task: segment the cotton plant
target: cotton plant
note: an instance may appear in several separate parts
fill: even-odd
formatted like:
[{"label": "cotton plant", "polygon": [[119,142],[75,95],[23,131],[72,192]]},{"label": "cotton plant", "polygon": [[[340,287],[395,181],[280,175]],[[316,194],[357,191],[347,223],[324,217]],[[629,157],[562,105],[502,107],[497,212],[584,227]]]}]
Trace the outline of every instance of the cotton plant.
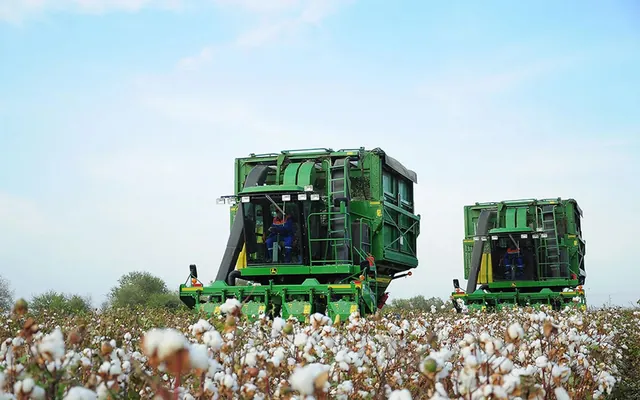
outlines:
[{"label": "cotton plant", "polygon": [[65,316],[53,314],[30,315],[24,302],[17,303],[10,320],[0,327],[0,399],[104,399],[135,396],[145,399],[323,399],[435,399],[533,399],[608,398],[624,376],[618,368],[634,341],[620,342],[626,335],[640,336],[640,313],[629,316],[613,310],[587,311],[526,308],[493,313],[479,313],[466,310],[462,313],[413,312],[395,316],[361,316],[357,312],[344,319],[332,319],[319,313],[311,314],[305,322],[290,318],[260,316],[252,321],[244,317],[240,300],[230,299],[220,306],[221,315],[213,316],[158,310],[114,310],[82,316]]}]

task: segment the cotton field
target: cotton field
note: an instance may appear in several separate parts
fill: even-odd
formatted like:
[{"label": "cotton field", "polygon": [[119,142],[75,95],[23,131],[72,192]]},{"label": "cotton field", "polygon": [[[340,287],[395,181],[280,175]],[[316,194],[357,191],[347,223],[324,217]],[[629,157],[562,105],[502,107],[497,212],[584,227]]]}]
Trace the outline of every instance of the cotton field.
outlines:
[{"label": "cotton field", "polygon": [[638,343],[640,329],[640,312],[609,309],[594,311],[556,311],[525,309],[500,313],[459,314],[446,312],[361,317],[354,314],[346,321],[333,321],[319,314],[312,315],[306,324],[291,320],[261,318],[254,322],[245,320],[237,301],[230,300],[223,308],[225,314],[214,319],[183,312],[120,310],[81,316],[31,315],[25,302],[17,304],[12,315],[0,325],[3,340],[0,350],[0,399],[177,399],[609,399],[631,362],[629,343]]}]

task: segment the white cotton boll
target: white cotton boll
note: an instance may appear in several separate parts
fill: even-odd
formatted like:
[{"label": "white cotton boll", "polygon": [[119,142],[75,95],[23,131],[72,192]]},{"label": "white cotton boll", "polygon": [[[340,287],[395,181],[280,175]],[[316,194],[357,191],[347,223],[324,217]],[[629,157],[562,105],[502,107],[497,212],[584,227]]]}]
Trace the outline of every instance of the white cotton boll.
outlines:
[{"label": "white cotton boll", "polygon": [[285,358],[286,356],[285,350],[281,347],[278,347],[275,351],[273,357],[271,361],[276,367],[280,366],[280,365]]},{"label": "white cotton boll", "polygon": [[228,387],[229,388],[233,388],[235,382],[234,378],[230,375],[226,374],[224,377],[224,381],[223,382],[224,386]]},{"label": "white cotton boll", "polygon": [[280,317],[276,317],[273,322],[271,336],[275,338],[276,337],[280,336],[286,323],[286,321]]},{"label": "white cotton boll", "polygon": [[109,374],[112,376],[116,376],[122,373],[121,367],[120,367],[119,363],[115,363],[109,367]]},{"label": "white cotton boll", "polygon": [[63,400],[97,400],[97,393],[89,389],[79,386],[77,386],[70,389],[66,395]]},{"label": "white cotton boll", "polygon": [[465,347],[461,349],[461,355],[463,359],[468,357],[469,356],[473,355],[473,349],[470,347]]},{"label": "white cotton boll", "polygon": [[306,364],[304,367],[297,367],[294,371],[289,380],[293,389],[298,391],[303,395],[312,395],[314,391],[316,379],[323,373],[328,371],[329,367],[325,365],[317,363]]},{"label": "white cotton boll", "polygon": [[203,319],[199,319],[199,321],[190,328],[192,335],[202,334],[203,333],[212,329],[213,329],[213,326],[207,321]]},{"label": "white cotton boll", "polygon": [[401,390],[395,390],[389,395],[388,399],[391,400],[412,400],[412,396],[409,390],[407,389],[403,389]]},{"label": "white cotton boll", "polygon": [[172,328],[161,329],[155,328],[147,332],[144,339],[144,349],[147,354],[152,354],[157,351],[157,354],[160,360],[164,360],[168,356],[173,354],[179,350],[188,347],[189,343],[182,333]]},{"label": "white cotton boll", "polygon": [[509,398],[507,391],[502,387],[500,386],[493,386],[492,388],[492,392],[494,396],[494,398],[499,399],[505,399]]},{"label": "white cotton boll", "polygon": [[224,341],[221,335],[217,330],[211,330],[204,333],[203,338],[204,343],[215,351],[219,351],[224,343]]},{"label": "white cotton boll", "polygon": [[441,382],[436,382],[435,387],[437,394],[442,397],[448,399],[448,395],[446,390]]},{"label": "white cotton boll", "polygon": [[62,332],[58,327],[53,332],[44,336],[42,340],[37,346],[39,352],[44,355],[48,355],[51,359],[55,360],[59,359],[63,357],[65,353],[65,347],[64,338]]},{"label": "white cotton boll", "polygon": [[470,334],[465,334],[463,339],[467,344],[471,344],[475,343],[475,337]]},{"label": "white cotton boll", "polygon": [[98,372],[102,374],[108,374],[111,366],[110,362],[106,361],[104,361],[99,368],[99,370]]},{"label": "white cotton boll", "polygon": [[46,396],[46,392],[45,389],[39,386],[35,386],[32,391],[30,397],[33,400],[45,400]]},{"label": "white cotton boll", "polygon": [[513,374],[506,374],[508,375],[504,375],[502,388],[506,393],[510,393],[514,391],[518,386],[520,383],[520,377]]},{"label": "white cotton boll", "polygon": [[465,395],[472,392],[476,389],[477,385],[476,377],[475,373],[471,372],[464,368],[458,375],[458,389],[461,395]]},{"label": "white cotton boll", "polygon": [[521,339],[524,337],[524,331],[521,325],[517,322],[515,323],[510,325],[508,329],[508,332],[509,336],[512,340]]},{"label": "white cotton boll", "polygon": [[105,383],[103,382],[99,384],[96,391],[98,399],[107,399],[109,396],[109,390]]},{"label": "white cotton boll", "polygon": [[256,352],[252,350],[252,351],[246,354],[244,358],[244,364],[250,367],[255,367],[257,364],[257,354]]},{"label": "white cotton boll", "polygon": [[552,370],[552,375],[555,377],[559,377],[564,383],[568,380],[571,373],[571,369],[570,368],[566,366],[562,366],[555,364],[554,363]]},{"label": "white cotton boll", "polygon": [[558,387],[554,389],[555,397],[556,395],[557,400],[571,400],[571,399],[567,391],[562,387]]},{"label": "white cotton boll", "polygon": [[220,306],[220,309],[221,313],[228,314],[232,313],[237,310],[241,309],[242,305],[237,299],[231,298],[227,299],[225,303]]},{"label": "white cotton boll", "polygon": [[191,365],[194,368],[203,370],[208,369],[209,365],[208,351],[206,345],[202,344],[192,344],[189,349],[189,353]]},{"label": "white cotton boll", "polygon": [[510,372],[513,368],[513,362],[509,359],[505,357],[501,357],[494,359],[492,363],[493,368],[498,370],[501,374],[506,374]]},{"label": "white cotton boll", "polygon": [[309,338],[308,335],[303,332],[299,332],[301,333],[297,333],[294,338],[294,345],[297,347],[304,346],[306,345]]},{"label": "white cotton boll", "polygon": [[332,338],[328,336],[326,336],[323,338],[323,342],[325,346],[329,349],[333,349],[335,346],[335,340]]},{"label": "white cotton boll", "polygon": [[545,368],[549,365],[548,360],[546,356],[539,356],[535,361],[536,366],[540,368]]},{"label": "white cotton boll", "polygon": [[473,368],[477,367],[478,365],[478,361],[475,355],[470,355],[466,357],[464,362],[466,367]]}]

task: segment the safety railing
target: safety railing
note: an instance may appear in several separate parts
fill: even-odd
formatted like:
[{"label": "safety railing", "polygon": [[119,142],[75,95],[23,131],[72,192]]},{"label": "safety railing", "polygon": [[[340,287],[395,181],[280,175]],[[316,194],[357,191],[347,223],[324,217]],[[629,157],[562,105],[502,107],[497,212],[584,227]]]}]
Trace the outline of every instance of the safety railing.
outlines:
[{"label": "safety railing", "polygon": [[[309,243],[309,255],[310,265],[343,264],[353,264],[353,258],[351,253],[352,243],[349,226],[350,226],[348,215],[345,219],[345,237],[330,237],[331,231],[329,230],[326,237],[313,237],[311,228],[313,223],[312,218],[317,218],[316,224],[319,225],[324,216],[329,222],[333,216],[346,215],[342,213],[329,211],[325,212],[318,212],[312,213],[307,216],[307,235]],[[319,260],[314,258],[313,251],[315,243],[323,243],[326,245],[324,257]],[[340,247],[345,248],[346,257],[338,257]],[[331,257],[328,256],[331,250]],[[328,225],[331,229],[330,222]]]}]

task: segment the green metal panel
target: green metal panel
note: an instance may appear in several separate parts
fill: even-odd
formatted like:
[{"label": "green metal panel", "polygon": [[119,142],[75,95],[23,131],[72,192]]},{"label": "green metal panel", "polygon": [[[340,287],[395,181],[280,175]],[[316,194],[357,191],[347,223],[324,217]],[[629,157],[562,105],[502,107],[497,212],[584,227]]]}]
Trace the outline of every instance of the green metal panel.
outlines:
[{"label": "green metal panel", "polygon": [[298,171],[300,167],[301,163],[291,163],[286,167],[284,175],[284,179],[283,186],[296,186],[297,182]]},{"label": "green metal panel", "polygon": [[309,161],[305,161],[307,162],[302,163],[298,172],[297,181],[298,186],[303,188],[308,185],[313,185],[316,179],[315,162]]},{"label": "green metal panel", "polygon": [[516,228],[520,229],[524,229],[528,228],[527,223],[527,214],[528,208],[524,207],[520,207],[516,208],[517,213],[516,222]]},{"label": "green metal panel", "polygon": [[280,192],[301,192],[305,189],[303,187],[295,185],[270,185],[266,186],[256,186],[243,189],[240,193],[242,195],[246,194],[250,194]]},{"label": "green metal panel", "polygon": [[508,208],[506,212],[506,221],[505,219],[506,225],[506,229],[509,230],[515,230],[516,227],[515,222],[516,222],[515,217],[516,209],[514,208]]}]

